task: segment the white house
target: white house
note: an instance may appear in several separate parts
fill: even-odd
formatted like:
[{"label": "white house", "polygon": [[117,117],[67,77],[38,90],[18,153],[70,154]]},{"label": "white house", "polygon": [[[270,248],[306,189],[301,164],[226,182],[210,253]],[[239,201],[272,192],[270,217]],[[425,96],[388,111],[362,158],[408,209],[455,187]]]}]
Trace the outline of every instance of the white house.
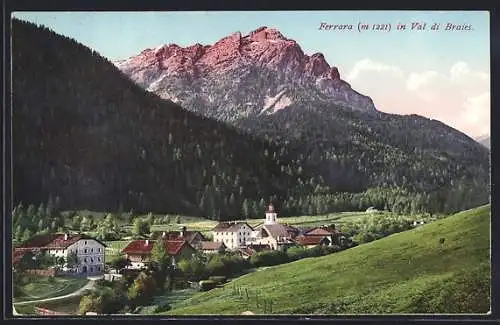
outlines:
[{"label": "white house", "polygon": [[[29,242],[15,249],[18,256],[22,256],[25,251],[44,251],[53,256],[58,257],[64,257],[66,262],[71,253],[76,253],[78,264],[70,270],[73,272],[87,274],[99,274],[104,272],[105,258],[105,249],[106,245],[100,241],[92,237],[81,234],[51,234],[47,235],[41,235],[33,237]],[[67,265],[62,270],[70,271]]]},{"label": "white house", "polygon": [[253,231],[252,227],[245,222],[223,222],[216,225],[216,227],[212,229],[213,241],[223,243],[227,248],[231,249],[235,249],[240,247],[244,247],[251,236],[252,231]]}]

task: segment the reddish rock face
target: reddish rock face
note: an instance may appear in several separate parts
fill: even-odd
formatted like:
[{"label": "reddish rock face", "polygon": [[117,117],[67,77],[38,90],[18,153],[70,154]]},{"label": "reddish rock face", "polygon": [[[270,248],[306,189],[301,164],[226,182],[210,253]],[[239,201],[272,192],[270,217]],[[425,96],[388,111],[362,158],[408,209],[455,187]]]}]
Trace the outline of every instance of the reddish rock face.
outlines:
[{"label": "reddish rock face", "polygon": [[141,86],[163,98],[173,100],[185,108],[212,118],[228,121],[268,114],[273,114],[292,105],[307,102],[326,102],[341,107],[364,111],[376,111],[371,99],[356,92],[345,81],[341,80],[338,69],[329,65],[322,53],[316,53],[310,56],[305,54],[297,42],[287,38],[278,30],[266,27],[261,27],[244,36],[240,32],[236,32],[221,39],[212,45],[195,44],[184,48],[174,44],[161,46],[155,49],[146,49],[139,54],[126,60],[115,63],[118,68]]},{"label": "reddish rock face", "polygon": [[285,69],[296,76],[305,75],[313,77],[322,77],[332,79],[341,79],[336,67],[331,67],[320,52],[310,56],[305,55],[300,47],[295,41],[285,38],[278,30],[262,27],[243,37],[239,31],[220,40],[214,44],[205,46],[198,44],[183,48],[175,44],[171,44],[154,49],[146,49],[137,56],[118,64],[139,67],[155,66],[170,73],[184,73],[204,75],[210,73],[215,73],[230,69],[234,69],[243,64],[253,63],[257,66],[277,70]]}]

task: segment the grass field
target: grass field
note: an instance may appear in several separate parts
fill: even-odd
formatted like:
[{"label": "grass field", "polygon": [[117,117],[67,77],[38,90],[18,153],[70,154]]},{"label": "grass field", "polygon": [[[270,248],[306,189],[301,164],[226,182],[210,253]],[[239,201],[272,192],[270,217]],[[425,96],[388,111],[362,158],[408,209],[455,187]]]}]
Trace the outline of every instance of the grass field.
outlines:
[{"label": "grass field", "polygon": [[[175,308],[165,313],[171,315],[201,315],[205,314],[236,315],[249,310],[257,314],[354,314],[429,313],[485,313],[489,311],[490,277],[490,206],[487,205],[451,216],[412,230],[400,233],[338,253],[322,257],[305,259],[242,276],[221,288],[198,294],[177,304]],[[239,288],[240,294],[233,290],[234,285]]]},{"label": "grass field", "polygon": [[85,278],[75,277],[56,277],[52,278],[46,277],[37,277],[33,276],[29,283],[28,283],[23,286],[21,295],[13,298],[14,302],[20,302],[38,300],[60,296],[62,296],[74,292],[87,284],[89,280]]},{"label": "grass field", "polygon": [[[371,216],[363,212],[344,212],[340,213],[334,213],[325,215],[313,216],[278,217],[278,223],[287,224],[298,226],[311,227],[334,223],[339,225],[344,222],[358,220],[365,217],[369,218]],[[151,230],[154,231],[173,230],[177,230],[184,226],[188,227],[188,230],[203,231],[209,231],[217,225],[217,221],[198,218],[190,218],[185,220],[181,219],[181,224],[159,225],[153,225]],[[264,218],[260,219],[246,219],[236,220],[239,222],[246,222],[251,226],[255,226],[262,223]]]}]

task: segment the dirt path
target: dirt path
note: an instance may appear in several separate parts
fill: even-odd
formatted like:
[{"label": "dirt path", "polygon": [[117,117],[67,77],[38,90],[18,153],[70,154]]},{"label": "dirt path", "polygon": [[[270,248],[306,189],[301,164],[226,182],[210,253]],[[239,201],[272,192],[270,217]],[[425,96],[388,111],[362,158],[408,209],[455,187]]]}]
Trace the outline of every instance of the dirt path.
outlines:
[{"label": "dirt path", "polygon": [[89,280],[89,281],[86,285],[72,293],[61,296],[36,300],[27,301],[14,303],[13,306],[19,306],[32,304],[52,301],[59,300],[75,296],[81,295],[85,290],[89,290],[93,288],[95,283],[95,280]]}]

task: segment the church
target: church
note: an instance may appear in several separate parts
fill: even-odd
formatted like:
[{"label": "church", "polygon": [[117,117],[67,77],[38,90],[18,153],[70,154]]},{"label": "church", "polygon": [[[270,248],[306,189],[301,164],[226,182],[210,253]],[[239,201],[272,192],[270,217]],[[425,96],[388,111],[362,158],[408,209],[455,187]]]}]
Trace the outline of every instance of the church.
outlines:
[{"label": "church", "polygon": [[293,239],[298,236],[300,232],[297,228],[290,226],[278,223],[277,214],[272,204],[269,204],[265,214],[266,218],[264,223],[254,228],[249,239],[246,244],[247,246],[254,245],[267,245],[274,250],[281,250],[286,249],[286,247],[294,245],[295,243]]},{"label": "church", "polygon": [[220,223],[211,231],[215,242],[221,242],[231,249],[236,249],[251,246],[269,246],[272,250],[282,249],[294,244],[293,239],[299,234],[299,230],[293,227],[278,223],[277,218],[277,214],[272,204],[269,204],[265,214],[265,219],[264,223],[253,228],[247,223],[243,222],[224,222]]}]

